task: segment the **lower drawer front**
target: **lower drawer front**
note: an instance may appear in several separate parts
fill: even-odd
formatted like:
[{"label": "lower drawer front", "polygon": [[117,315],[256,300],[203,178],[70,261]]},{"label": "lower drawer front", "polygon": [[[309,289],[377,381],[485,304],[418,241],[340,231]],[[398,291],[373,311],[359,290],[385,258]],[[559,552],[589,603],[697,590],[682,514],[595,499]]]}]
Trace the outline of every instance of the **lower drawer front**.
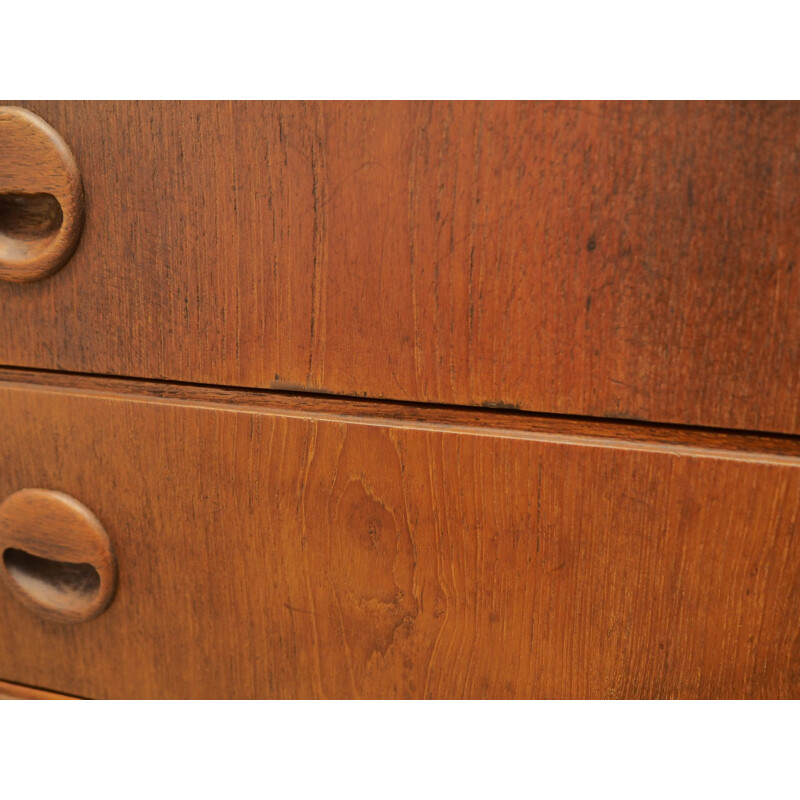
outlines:
[{"label": "lower drawer front", "polygon": [[796,534],[800,508],[800,460],[694,448],[442,425],[293,413],[280,410],[3,384],[0,389],[0,499],[26,486],[69,493],[94,512],[112,540],[120,569],[116,596],[106,612],[86,623],[66,624],[40,619],[0,586],[0,678],[96,698],[419,697],[800,697],[800,550]]}]

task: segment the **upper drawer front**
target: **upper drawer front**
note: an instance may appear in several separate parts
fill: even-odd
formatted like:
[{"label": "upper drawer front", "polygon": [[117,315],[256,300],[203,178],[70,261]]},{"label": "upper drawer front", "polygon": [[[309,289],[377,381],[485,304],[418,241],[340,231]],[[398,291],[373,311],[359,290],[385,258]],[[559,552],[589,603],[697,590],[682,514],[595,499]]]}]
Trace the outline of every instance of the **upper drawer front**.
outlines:
[{"label": "upper drawer front", "polygon": [[107,610],[92,621],[71,625],[39,619],[0,585],[0,679],[31,683],[86,697],[796,697],[800,692],[800,550],[796,545],[800,512],[800,460],[592,438],[568,441],[550,435],[359,418],[345,419],[253,408],[7,386],[0,387],[0,433],[0,499],[27,486],[66,492],[94,512],[114,545],[119,569],[117,595]]},{"label": "upper drawer front", "polygon": [[50,278],[28,285],[0,284],[0,363],[230,385],[287,388],[457,404],[500,404],[541,411],[800,433],[800,109],[800,103],[92,103],[36,102],[25,104],[53,125],[74,151],[84,179],[87,212],[83,237],[70,264]]}]

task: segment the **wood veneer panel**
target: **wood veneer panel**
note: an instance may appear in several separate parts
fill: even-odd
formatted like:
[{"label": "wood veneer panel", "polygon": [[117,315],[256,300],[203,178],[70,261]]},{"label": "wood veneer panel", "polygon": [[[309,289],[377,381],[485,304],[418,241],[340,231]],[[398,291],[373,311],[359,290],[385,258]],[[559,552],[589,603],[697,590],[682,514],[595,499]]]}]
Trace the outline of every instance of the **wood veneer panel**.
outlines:
[{"label": "wood veneer panel", "polygon": [[508,405],[539,411],[800,434],[800,103],[129,103],[25,102],[59,131],[75,151],[86,187],[87,217],[82,240],[70,265],[46,281],[24,286],[0,284],[0,364],[265,388],[279,388],[463,405]]},{"label": "wood veneer panel", "polygon": [[538,432],[352,418],[328,419],[275,409],[58,388],[0,385],[0,416],[14,423],[0,428],[0,497],[29,485],[69,492],[94,512],[112,539],[119,562],[118,594],[106,613],[87,623],[63,625],[36,618],[0,588],[0,675],[93,697],[800,697],[800,553],[796,538],[800,503],[800,460],[787,456],[588,437],[576,443]]}]

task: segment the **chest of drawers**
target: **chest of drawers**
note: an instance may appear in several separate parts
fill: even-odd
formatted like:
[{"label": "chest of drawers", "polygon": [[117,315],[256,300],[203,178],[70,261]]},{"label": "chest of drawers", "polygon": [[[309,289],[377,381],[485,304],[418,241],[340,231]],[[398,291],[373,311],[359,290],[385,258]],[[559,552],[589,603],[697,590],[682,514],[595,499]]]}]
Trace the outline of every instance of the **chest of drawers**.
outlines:
[{"label": "chest of drawers", "polygon": [[[95,698],[486,697],[800,697],[800,292],[800,105],[789,103],[8,103],[0,121],[0,391],[0,534],[5,582],[0,587],[0,680]],[[26,504],[12,499],[25,489],[45,490]],[[47,509],[64,500],[78,521]],[[107,554],[86,530],[107,536]]]}]

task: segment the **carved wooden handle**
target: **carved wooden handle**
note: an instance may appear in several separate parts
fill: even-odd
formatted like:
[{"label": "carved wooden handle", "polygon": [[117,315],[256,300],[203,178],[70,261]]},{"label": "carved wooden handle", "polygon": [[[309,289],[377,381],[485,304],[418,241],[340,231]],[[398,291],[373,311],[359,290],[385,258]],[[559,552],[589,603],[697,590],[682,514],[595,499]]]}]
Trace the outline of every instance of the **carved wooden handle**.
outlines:
[{"label": "carved wooden handle", "polygon": [[100,523],[92,513],[75,499],[59,492],[40,489],[23,489],[9,496],[0,506],[0,572],[5,582],[18,599],[42,617],[63,622],[79,622],[94,618],[107,607],[113,598],[117,575],[116,561],[109,538]]},{"label": "carved wooden handle", "polygon": [[83,190],[79,172],[74,156],[56,131],[36,115],[22,108],[0,106],[0,280],[24,282],[40,279],[60,269],[69,259],[78,243],[84,219]]}]

